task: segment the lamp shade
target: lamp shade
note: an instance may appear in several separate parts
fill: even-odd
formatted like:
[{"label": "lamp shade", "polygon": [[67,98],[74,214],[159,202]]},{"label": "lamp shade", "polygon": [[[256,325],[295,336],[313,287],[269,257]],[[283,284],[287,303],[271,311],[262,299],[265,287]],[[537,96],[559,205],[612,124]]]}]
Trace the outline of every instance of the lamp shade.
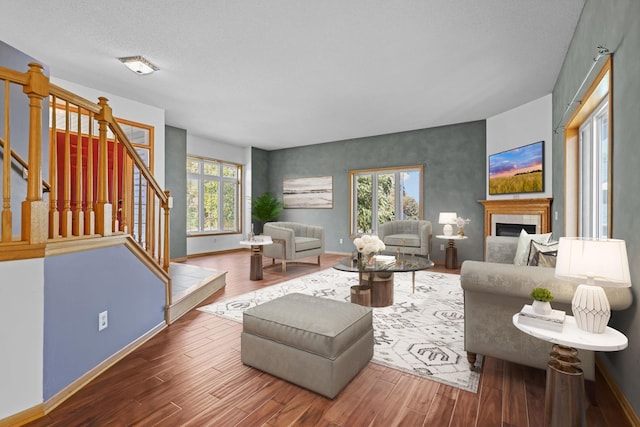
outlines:
[{"label": "lamp shade", "polygon": [[595,239],[560,237],[559,242],[555,274],[557,277],[603,287],[631,287],[630,274],[625,241],[618,239]]},{"label": "lamp shade", "polygon": [[456,222],[457,214],[454,212],[440,212],[439,217],[439,224],[455,224]]}]

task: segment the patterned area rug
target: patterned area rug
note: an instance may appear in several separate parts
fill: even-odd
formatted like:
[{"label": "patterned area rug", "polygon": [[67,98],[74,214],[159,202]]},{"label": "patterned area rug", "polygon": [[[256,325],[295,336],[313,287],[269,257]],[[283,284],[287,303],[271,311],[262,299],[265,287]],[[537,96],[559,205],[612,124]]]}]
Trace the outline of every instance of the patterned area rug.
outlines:
[{"label": "patterned area rug", "polygon": [[[463,348],[464,333],[463,328],[463,296],[458,275],[417,271],[415,293],[412,293],[411,273],[395,273],[394,305],[382,308],[373,308],[374,346],[373,362],[476,393],[480,376],[479,372],[470,369]],[[324,270],[203,307],[199,310],[241,322],[243,310],[289,293],[296,292],[350,302],[350,287],[358,284],[358,275],[329,268]],[[483,359],[479,355],[475,366],[480,367]]]}]

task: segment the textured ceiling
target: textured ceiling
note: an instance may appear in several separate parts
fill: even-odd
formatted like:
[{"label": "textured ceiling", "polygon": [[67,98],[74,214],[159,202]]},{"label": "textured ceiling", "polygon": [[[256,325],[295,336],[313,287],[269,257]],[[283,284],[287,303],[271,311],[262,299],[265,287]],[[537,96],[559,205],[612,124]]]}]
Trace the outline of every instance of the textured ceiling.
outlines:
[{"label": "textured ceiling", "polygon": [[[167,124],[187,130],[191,134],[236,145],[275,149],[425,128],[488,118],[551,93],[585,0],[224,0],[100,0],[0,1],[0,40],[49,65],[52,76],[165,109]],[[161,68],[156,74],[139,77],[124,67],[116,57],[142,55]]]}]

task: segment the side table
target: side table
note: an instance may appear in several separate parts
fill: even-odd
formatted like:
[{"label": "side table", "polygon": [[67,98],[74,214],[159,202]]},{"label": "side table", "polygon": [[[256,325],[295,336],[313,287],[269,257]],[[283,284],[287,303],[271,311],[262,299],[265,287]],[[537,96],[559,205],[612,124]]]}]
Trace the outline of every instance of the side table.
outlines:
[{"label": "side table", "polygon": [[515,313],[512,319],[514,326],[523,332],[554,344],[548,364],[546,378],[545,403],[545,426],[586,426],[584,383],[580,361],[577,357],[577,349],[596,351],[616,351],[625,349],[629,344],[626,335],[608,326],[603,334],[590,333],[578,328],[574,316],[566,315],[562,331],[553,331],[518,323],[519,313]]},{"label": "side table", "polygon": [[455,240],[464,240],[468,238],[468,236],[461,236],[457,235],[436,235],[436,238],[450,241],[446,249],[445,258],[445,268],[449,269],[453,269],[457,268],[457,249],[455,246]]},{"label": "side table", "polygon": [[242,245],[251,246],[250,273],[250,280],[263,280],[263,270],[262,265],[263,249],[264,245],[273,244],[271,236],[257,236],[250,240],[245,240],[238,242]]}]

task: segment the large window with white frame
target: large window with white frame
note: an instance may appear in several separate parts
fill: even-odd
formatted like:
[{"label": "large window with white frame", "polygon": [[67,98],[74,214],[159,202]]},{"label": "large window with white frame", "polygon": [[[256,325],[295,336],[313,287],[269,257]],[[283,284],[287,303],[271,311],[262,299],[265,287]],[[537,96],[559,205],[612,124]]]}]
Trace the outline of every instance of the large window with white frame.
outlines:
[{"label": "large window with white frame", "polygon": [[241,225],[240,211],[242,166],[234,163],[188,155],[186,167],[187,171],[187,235],[206,234],[237,233],[241,232]]},{"label": "large window with white frame", "polygon": [[422,165],[413,166],[350,171],[350,196],[351,236],[366,234],[377,234],[378,225],[392,220],[415,219],[421,219],[423,214],[422,201],[422,184],[423,169]]}]

